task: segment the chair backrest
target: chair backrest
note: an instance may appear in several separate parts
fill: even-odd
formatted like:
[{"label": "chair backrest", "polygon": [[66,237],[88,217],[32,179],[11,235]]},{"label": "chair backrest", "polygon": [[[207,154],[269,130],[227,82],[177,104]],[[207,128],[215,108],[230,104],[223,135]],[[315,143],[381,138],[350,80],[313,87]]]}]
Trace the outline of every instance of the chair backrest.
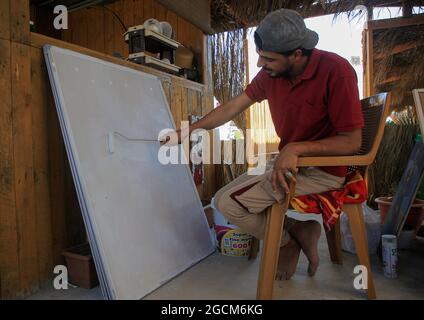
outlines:
[{"label": "chair backrest", "polygon": [[[356,155],[366,155],[368,159],[367,163],[371,164],[374,160],[376,156],[383,134],[386,120],[390,113],[390,100],[391,96],[389,92],[384,92],[362,99],[361,103],[365,126],[362,130],[362,144],[360,150]],[[358,167],[353,167],[349,169],[358,169]],[[361,168],[363,172],[365,168]]]}]

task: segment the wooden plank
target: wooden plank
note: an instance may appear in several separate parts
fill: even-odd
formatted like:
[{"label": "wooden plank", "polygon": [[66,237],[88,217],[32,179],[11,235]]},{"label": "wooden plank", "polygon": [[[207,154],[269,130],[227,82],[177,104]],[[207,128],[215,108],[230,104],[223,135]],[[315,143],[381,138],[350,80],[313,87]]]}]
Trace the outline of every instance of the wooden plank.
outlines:
[{"label": "wooden plank", "polygon": [[50,87],[42,50],[31,48],[31,90],[33,111],[32,114],[33,118],[32,123],[34,159],[34,184],[36,225],[37,241],[38,263],[38,269],[40,281],[46,280],[51,276],[53,269],[52,244],[51,212],[50,203],[49,168],[48,149],[48,132],[47,95]]},{"label": "wooden plank", "polygon": [[199,102],[198,97],[199,93],[197,92],[193,92],[192,99],[192,114],[195,115],[201,115],[198,110],[198,106]]},{"label": "wooden plank", "polygon": [[85,19],[84,12],[80,10],[71,13],[73,22],[72,37],[72,43],[74,43],[80,46],[87,47],[87,25]]},{"label": "wooden plank", "polygon": [[176,40],[182,44],[183,46],[187,47],[187,31],[188,33],[186,21],[182,18],[178,16],[177,19],[177,29]]},{"label": "wooden plank", "polygon": [[4,299],[13,298],[20,290],[19,265],[17,223],[15,197],[15,177],[13,153],[13,134],[12,111],[11,84],[11,52],[10,41],[6,40],[0,39],[0,137],[1,135],[0,144],[0,298]]},{"label": "wooden plank", "polygon": [[[67,233],[68,229],[66,225],[66,198],[65,177],[66,169],[65,165],[66,157],[66,153],[57,113],[50,85],[48,86],[47,95],[48,139],[49,177],[50,193],[51,221],[52,253],[53,265],[63,264],[64,260],[61,254],[62,250],[66,248],[67,244]],[[37,48],[41,48],[43,44],[48,43],[53,44],[64,43],[64,42],[46,37],[36,34],[32,34],[32,44]],[[72,48],[81,48],[81,50],[90,50],[71,44],[67,44]]]},{"label": "wooden plank", "polygon": [[92,8],[88,9],[81,9],[80,11],[84,13],[83,18],[85,20],[91,21],[90,22],[90,27],[87,27],[86,31],[87,37],[87,42],[86,47],[94,50],[101,51],[97,49],[95,45],[96,40],[95,38],[96,34],[95,29],[99,28],[98,27],[98,21],[95,20],[96,16],[96,12],[99,10],[96,8]]},{"label": "wooden plank", "polygon": [[203,93],[205,92],[201,92],[201,98],[202,110],[201,108],[202,112],[202,116],[204,116],[208,113],[207,110],[207,98],[205,94]]},{"label": "wooden plank", "polygon": [[74,44],[59,40],[35,33],[31,33],[31,44],[33,47],[40,48],[46,43],[58,46],[64,48],[72,50],[101,59],[114,63],[128,67],[145,72],[158,76],[177,80],[178,81],[183,82],[185,87],[200,91],[204,90],[204,86],[202,84],[175,76],[152,68],[131,62],[120,59],[109,55],[96,51]]},{"label": "wooden plank", "polygon": [[[126,30],[123,29],[123,27],[116,17],[114,20],[114,31],[113,29],[114,37],[114,52],[119,53],[125,58],[127,58],[124,51],[124,46],[128,45],[125,43],[122,35]],[[118,16],[120,16],[122,21],[123,13],[123,6],[122,1],[115,1],[114,4],[114,9],[113,9]]]},{"label": "wooden plank", "polygon": [[154,15],[153,5],[153,1],[151,0],[144,0],[143,3],[144,17],[144,21],[151,18],[155,18]]},{"label": "wooden plank", "polygon": [[[81,9],[80,11],[79,9],[80,15],[80,17],[78,25],[80,32],[79,37],[80,45],[84,47],[88,47],[89,43],[88,35],[89,33],[89,10],[85,9]],[[90,23],[90,28],[91,26],[91,21]]]},{"label": "wooden plank", "polygon": [[374,75],[373,46],[373,34],[372,30],[367,29],[369,30],[364,30],[364,32],[366,39],[366,68],[365,70],[366,74],[365,79],[366,77],[366,86],[364,94],[365,98],[373,95],[375,91],[374,84]]},{"label": "wooden plank", "polygon": [[49,175],[50,193],[51,205],[52,247],[53,265],[64,264],[64,260],[61,254],[62,250],[66,247],[67,228],[65,222],[66,207],[65,204],[65,194],[66,194],[64,177],[65,167],[65,160],[66,154],[54,100],[51,90],[49,88],[47,98],[48,128],[48,139]]},{"label": "wooden plank", "polygon": [[87,47],[97,51],[104,52],[105,50],[105,41],[104,43],[105,33],[104,16],[103,9],[99,7],[96,7],[85,11],[85,19],[90,22],[87,27]]},{"label": "wooden plank", "polygon": [[171,102],[170,108],[173,116],[176,128],[179,129],[181,128],[181,119],[182,121],[181,114],[181,94],[182,88],[179,84],[178,86],[178,81],[172,80]]},{"label": "wooden plank", "polygon": [[64,249],[78,245],[87,242],[87,237],[81,211],[79,204],[75,186],[72,175],[67,156],[64,156],[64,177],[65,199],[65,210],[66,208],[65,216],[66,236],[66,240],[63,245]]},{"label": "wooden plank", "polygon": [[178,19],[177,15],[173,12],[169,10],[167,10],[166,15],[166,22],[167,20],[169,24],[170,23],[173,29],[174,37],[174,39],[176,39],[178,28]]},{"label": "wooden plank", "polygon": [[6,2],[10,1],[10,40],[21,43],[29,44],[30,40],[30,27],[29,23],[30,15],[30,11],[29,0],[17,0],[9,1],[11,0],[6,0]]},{"label": "wooden plank", "polygon": [[166,18],[166,8],[160,4],[155,1],[153,1],[153,8],[154,16],[157,20],[162,21],[164,21]]},{"label": "wooden plank", "polygon": [[188,89],[187,107],[187,112],[189,116],[192,114],[193,114],[193,98],[194,94],[193,90]]},{"label": "wooden plank", "polygon": [[112,55],[114,51],[114,20],[116,19],[110,10],[113,10],[113,4],[108,4],[104,6],[107,7],[103,10],[104,20],[104,33],[103,37],[104,43],[104,50],[103,52],[107,54]]},{"label": "wooden plank", "polygon": [[132,0],[123,0],[123,14],[121,19],[123,19],[125,25],[129,28],[135,25],[134,22],[134,1]]},{"label": "wooden plank", "polygon": [[[53,22],[57,15],[53,12],[53,8],[49,7],[37,7],[36,12],[37,20],[35,20],[35,28],[38,32],[58,39],[62,39],[62,31],[66,31],[64,29],[58,30],[54,28]],[[70,22],[68,19],[68,28],[71,28]],[[68,15],[69,17],[72,15]]]},{"label": "wooden plank", "polygon": [[10,2],[11,1],[8,0],[4,1],[0,1],[0,39],[10,40]]},{"label": "wooden plank", "polygon": [[209,49],[208,41],[208,37],[207,36],[203,36],[203,40],[202,44],[203,44],[202,66],[202,81],[205,86],[206,92],[211,93],[213,92],[213,88],[212,67],[212,59],[211,52]]},{"label": "wooden plank", "polygon": [[[68,29],[63,29],[61,32],[61,38],[63,41],[72,42],[72,37],[73,23],[74,25],[73,18],[73,14],[68,14]],[[39,32],[38,29],[37,32]]]},{"label": "wooden plank", "polygon": [[412,26],[417,25],[424,24],[424,14],[418,14],[420,15],[415,15],[411,17],[406,18],[402,17],[398,18],[386,19],[367,21],[367,29],[377,30],[382,29],[387,29],[403,27]]},{"label": "wooden plank", "polygon": [[134,0],[134,15],[133,19],[134,21],[134,25],[142,25],[144,22],[144,5],[143,0]]},{"label": "wooden plank", "polygon": [[189,121],[188,104],[188,97],[189,93],[187,92],[190,90],[184,87],[181,87],[181,117],[182,121]]},{"label": "wooden plank", "polygon": [[[123,12],[122,16],[121,16],[123,20],[125,25],[129,28],[135,25],[134,22],[134,11],[133,13],[134,7],[133,0],[124,0],[123,3]],[[125,43],[124,39],[123,34],[125,31],[121,32],[120,32],[122,40],[122,46],[124,57],[128,57],[129,53],[129,47],[127,43]]]},{"label": "wooden plank", "polygon": [[29,294],[37,290],[39,285],[39,278],[37,261],[38,261],[36,241],[37,237],[36,230],[36,223],[34,193],[33,147],[32,124],[31,92],[30,47],[19,43],[12,42],[11,47],[11,58],[12,72],[11,76],[12,94],[13,122],[13,134],[15,177],[16,184],[15,188],[19,249],[20,273],[21,292],[25,295]]},{"label": "wooden plank", "polygon": [[[122,7],[122,13],[121,18],[124,22],[127,28],[134,26],[134,7],[133,0],[123,0]],[[129,53],[129,51],[128,44],[125,42],[123,34],[127,32],[122,29],[119,33],[121,37],[122,41],[122,49],[124,57],[128,57]]]}]

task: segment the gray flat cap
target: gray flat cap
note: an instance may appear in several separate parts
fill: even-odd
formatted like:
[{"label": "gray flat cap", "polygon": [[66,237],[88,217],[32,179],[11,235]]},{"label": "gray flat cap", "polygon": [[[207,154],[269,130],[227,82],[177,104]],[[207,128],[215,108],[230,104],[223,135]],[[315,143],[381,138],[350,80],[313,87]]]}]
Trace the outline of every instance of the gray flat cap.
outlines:
[{"label": "gray flat cap", "polygon": [[287,9],[279,9],[268,14],[260,23],[256,30],[256,32],[262,42],[262,50],[265,51],[278,52],[278,53],[292,50],[301,47],[305,49],[312,49],[317,45],[319,37],[317,33],[311,30],[306,28],[303,18],[296,11]]}]

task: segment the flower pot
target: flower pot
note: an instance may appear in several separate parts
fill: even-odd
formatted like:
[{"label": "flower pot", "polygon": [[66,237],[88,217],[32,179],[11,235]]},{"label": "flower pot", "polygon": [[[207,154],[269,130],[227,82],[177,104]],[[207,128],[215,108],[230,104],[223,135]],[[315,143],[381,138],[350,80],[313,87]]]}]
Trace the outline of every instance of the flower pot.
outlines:
[{"label": "flower pot", "polygon": [[93,259],[91,253],[90,248],[88,242],[65,250],[61,253],[65,258],[68,271],[69,282],[73,284],[83,288],[90,289],[98,285],[99,283]]},{"label": "flower pot", "polygon": [[[405,223],[405,228],[413,229],[417,231],[420,227],[424,219],[424,200],[415,199],[407,216],[407,219]],[[374,200],[378,205],[379,211],[380,209],[380,214],[381,224],[383,224],[385,220],[387,214],[392,203],[393,197],[379,197]]]}]

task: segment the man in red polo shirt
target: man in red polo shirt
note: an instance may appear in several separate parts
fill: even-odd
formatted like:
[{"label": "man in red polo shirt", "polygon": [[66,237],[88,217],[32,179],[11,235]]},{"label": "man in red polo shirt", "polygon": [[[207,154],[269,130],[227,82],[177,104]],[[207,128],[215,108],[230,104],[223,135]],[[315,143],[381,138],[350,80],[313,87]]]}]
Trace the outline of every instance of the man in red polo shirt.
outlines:
[{"label": "man in red polo shirt", "polygon": [[[276,132],[280,138],[279,155],[264,174],[256,176],[245,174],[239,177],[218,191],[215,197],[215,205],[231,223],[260,239],[264,237],[266,219],[263,213],[272,204],[283,199],[288,190],[288,179],[295,179],[292,173],[297,172],[296,195],[318,193],[341,188],[344,183],[347,167],[322,167],[296,168],[299,156],[335,156],[355,154],[360,149],[363,120],[358,91],[355,71],[345,59],[336,54],[316,49],[319,37],[314,31],[307,29],[301,16],[293,10],[282,9],[270,13],[260,23],[255,33],[255,42],[259,57],[257,66],[263,68],[247,87],[245,92],[215,109],[199,121],[190,126],[189,131],[202,128],[210,130],[227,122],[256,102],[268,99],[271,114]],[[309,261],[308,275],[315,275],[319,261],[317,245],[321,230],[320,225],[315,221],[297,221],[286,217],[282,239],[277,275],[277,279],[289,279],[296,269],[300,251],[302,249]]]}]

